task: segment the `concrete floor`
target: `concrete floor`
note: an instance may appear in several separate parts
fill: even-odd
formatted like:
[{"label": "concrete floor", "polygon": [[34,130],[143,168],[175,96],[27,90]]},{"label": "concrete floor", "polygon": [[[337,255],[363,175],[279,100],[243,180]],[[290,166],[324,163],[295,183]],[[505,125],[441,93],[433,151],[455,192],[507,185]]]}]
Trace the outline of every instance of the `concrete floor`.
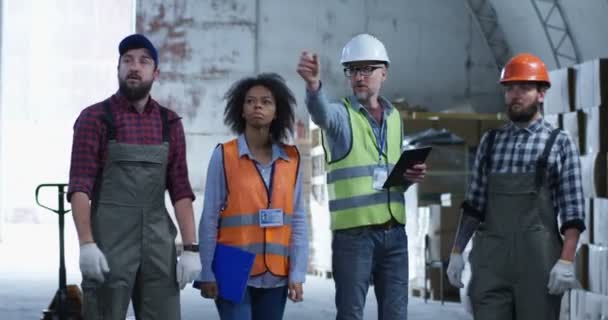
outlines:
[{"label": "concrete floor", "polygon": [[[0,320],[40,319],[41,312],[49,303],[58,285],[57,280],[58,260],[57,255],[57,232],[54,225],[16,224],[4,225],[4,240],[0,245]],[[334,290],[332,280],[309,276],[305,285],[305,301],[297,304],[288,302],[284,319],[302,320],[307,319],[335,319],[335,309],[333,303]],[[411,297],[409,307],[409,319],[423,320],[438,319],[452,319],[459,320],[472,319],[460,304],[450,303],[442,304],[430,300],[426,305],[422,299]],[[189,287],[182,291],[182,315],[184,320],[205,319],[219,319],[212,301],[201,298],[196,290]],[[75,234],[70,220],[66,229],[66,260],[68,284],[77,284],[81,281],[78,269],[78,254]],[[373,290],[369,291],[365,315],[365,319],[376,319],[376,305]]]}]

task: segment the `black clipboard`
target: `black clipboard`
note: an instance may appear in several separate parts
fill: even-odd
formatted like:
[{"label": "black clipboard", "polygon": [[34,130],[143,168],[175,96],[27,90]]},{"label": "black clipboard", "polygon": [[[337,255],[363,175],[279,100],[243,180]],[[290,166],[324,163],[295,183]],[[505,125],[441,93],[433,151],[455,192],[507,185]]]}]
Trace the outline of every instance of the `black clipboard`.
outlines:
[{"label": "black clipboard", "polygon": [[403,176],[406,170],[416,164],[424,163],[429,154],[432,149],[432,146],[424,146],[426,147],[421,147],[407,150],[403,151],[398,161],[389,175],[383,186],[384,189],[388,189],[390,187],[404,186],[407,187],[413,183],[404,179]]}]

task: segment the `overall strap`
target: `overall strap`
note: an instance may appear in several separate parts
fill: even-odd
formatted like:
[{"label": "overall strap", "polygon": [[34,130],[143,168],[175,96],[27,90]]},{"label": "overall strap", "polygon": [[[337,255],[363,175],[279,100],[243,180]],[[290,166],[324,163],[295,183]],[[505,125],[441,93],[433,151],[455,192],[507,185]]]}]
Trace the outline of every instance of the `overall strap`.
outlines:
[{"label": "overall strap", "polygon": [[539,158],[536,167],[536,177],[535,179],[536,189],[539,190],[545,180],[547,167],[548,167],[548,159],[550,155],[551,150],[556,140],[556,139],[560,132],[560,129],[554,129],[551,133],[547,141],[543,152]]}]

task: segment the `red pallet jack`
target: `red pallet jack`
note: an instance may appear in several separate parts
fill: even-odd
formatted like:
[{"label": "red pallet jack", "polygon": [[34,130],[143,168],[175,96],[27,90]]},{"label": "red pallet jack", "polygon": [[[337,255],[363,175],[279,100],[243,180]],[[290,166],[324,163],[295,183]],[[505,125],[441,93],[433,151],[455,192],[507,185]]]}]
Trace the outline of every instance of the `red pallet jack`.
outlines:
[{"label": "red pallet jack", "polygon": [[[60,255],[59,278],[59,288],[53,298],[48,308],[43,310],[43,315],[41,320],[79,320],[83,319],[81,314],[82,298],[82,294],[80,288],[76,285],[66,285],[66,274],[64,248],[64,215],[72,210],[65,210],[64,202],[67,184],[41,184],[36,188],[35,195],[37,204],[42,207],[57,213],[59,218],[59,251]],[[46,206],[40,203],[38,197],[41,188],[58,188],[58,209],[54,209]]]}]

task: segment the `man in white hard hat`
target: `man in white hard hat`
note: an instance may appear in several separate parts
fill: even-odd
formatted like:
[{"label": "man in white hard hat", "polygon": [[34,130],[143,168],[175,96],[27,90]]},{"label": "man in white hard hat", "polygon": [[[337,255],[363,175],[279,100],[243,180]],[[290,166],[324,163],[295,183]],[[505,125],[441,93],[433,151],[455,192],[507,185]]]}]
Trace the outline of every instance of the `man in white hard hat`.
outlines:
[{"label": "man in white hard hat", "polygon": [[[307,107],[312,119],[323,130],[323,145],[326,151],[328,189],[330,197],[331,227],[333,233],[332,252],[332,265],[336,291],[337,319],[362,319],[366,296],[372,277],[378,304],[378,320],[407,319],[408,285],[408,261],[407,238],[405,231],[404,187],[384,189],[383,184],[388,174],[400,156],[402,141],[402,121],[398,112],[388,100],[379,95],[382,84],[386,80],[390,62],[384,45],[376,38],[367,34],[360,34],[351,39],[342,50],[341,62],[354,94],[336,103],[330,103],[324,94],[320,78],[320,63],[315,53],[302,52],[297,71],[306,83],[307,95]],[[413,182],[421,182],[426,172],[426,165],[420,164],[407,170],[403,178]]]}]

